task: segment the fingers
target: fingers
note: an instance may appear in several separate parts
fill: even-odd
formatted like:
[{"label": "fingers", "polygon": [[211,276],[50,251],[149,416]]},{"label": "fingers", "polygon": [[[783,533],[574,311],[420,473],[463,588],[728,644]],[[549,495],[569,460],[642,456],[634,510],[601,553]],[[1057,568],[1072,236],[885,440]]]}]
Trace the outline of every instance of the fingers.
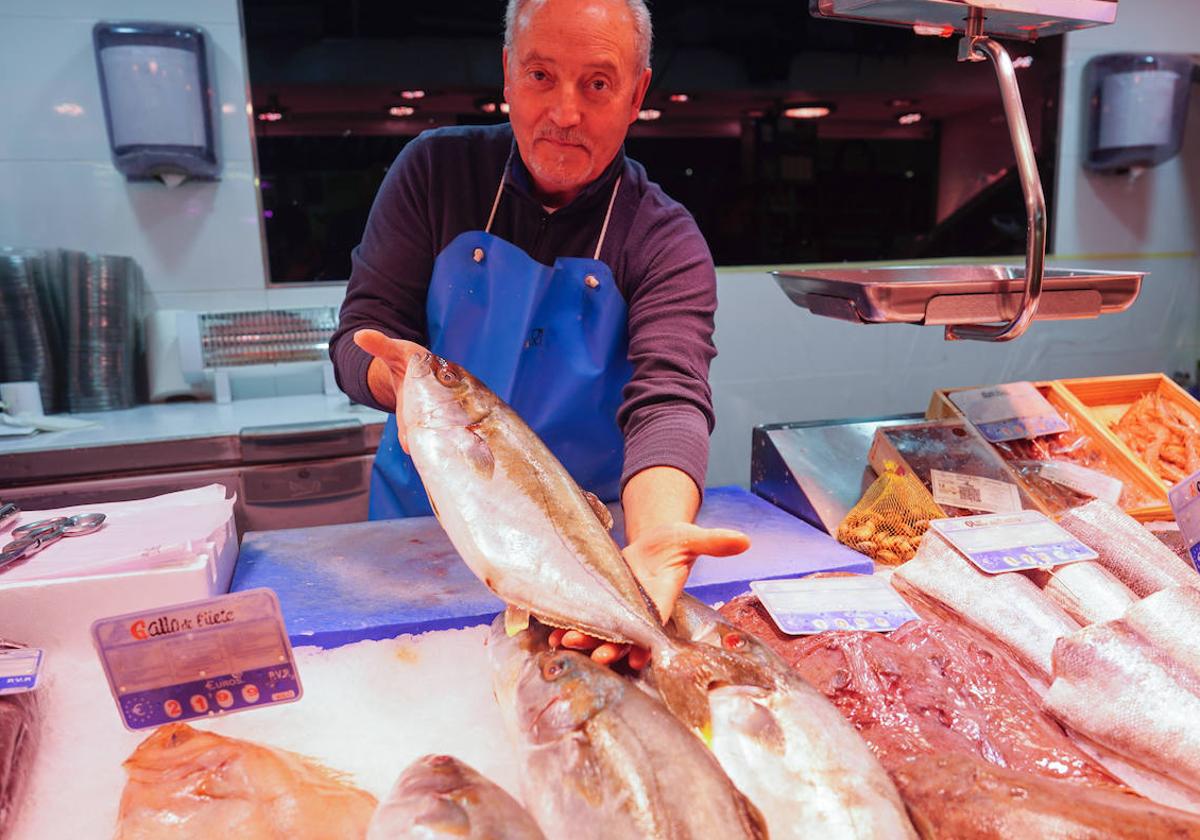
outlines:
[{"label": "fingers", "polygon": [[407,368],[408,361],[414,353],[425,352],[425,348],[414,342],[391,338],[379,331],[371,329],[363,329],[355,332],[353,337],[354,341],[360,348],[383,361],[394,371],[402,375]]},{"label": "fingers", "polygon": [[600,665],[611,665],[628,655],[630,666],[636,670],[644,668],[649,659],[649,651],[629,645],[606,642],[576,630],[569,630],[560,628],[552,631],[549,637],[549,643],[552,648],[560,647],[583,652],[590,652],[590,657]]},{"label": "fingers", "polygon": [[602,665],[610,665],[625,656],[629,649],[628,645],[617,644],[605,642],[597,645],[590,655],[593,660]]},{"label": "fingers", "polygon": [[650,658],[650,654],[649,650],[638,647],[631,647],[628,656],[628,663],[631,668],[639,671],[646,667]]},{"label": "fingers", "polygon": [[601,644],[601,640],[595,638],[575,630],[566,630],[561,639],[562,646],[573,650],[588,651],[592,650]]},{"label": "fingers", "polygon": [[746,534],[732,529],[706,528],[691,526],[683,536],[682,543],[685,550],[696,555],[725,556],[740,554],[750,547],[750,539]]}]

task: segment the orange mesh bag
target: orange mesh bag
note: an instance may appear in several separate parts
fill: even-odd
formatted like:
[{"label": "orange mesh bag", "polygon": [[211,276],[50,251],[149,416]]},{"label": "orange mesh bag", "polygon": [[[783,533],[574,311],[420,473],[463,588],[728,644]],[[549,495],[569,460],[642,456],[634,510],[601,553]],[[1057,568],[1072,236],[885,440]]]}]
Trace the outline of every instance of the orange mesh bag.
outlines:
[{"label": "orange mesh bag", "polygon": [[867,490],[838,526],[836,537],[840,542],[869,556],[879,564],[898,565],[913,558],[931,519],[944,518],[944,514],[921,482],[911,473],[898,469],[894,462],[885,463],[885,471]]}]

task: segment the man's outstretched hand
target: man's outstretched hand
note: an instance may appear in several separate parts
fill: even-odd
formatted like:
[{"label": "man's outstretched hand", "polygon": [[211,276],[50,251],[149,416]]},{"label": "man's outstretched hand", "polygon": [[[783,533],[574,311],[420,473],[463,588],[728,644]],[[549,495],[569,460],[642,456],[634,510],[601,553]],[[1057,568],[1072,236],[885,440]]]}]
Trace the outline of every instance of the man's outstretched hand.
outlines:
[{"label": "man's outstretched hand", "polygon": [[362,349],[373,356],[368,371],[368,385],[374,397],[380,404],[393,410],[396,416],[399,441],[404,451],[408,452],[406,429],[403,418],[402,403],[403,383],[409,360],[414,354],[428,352],[420,344],[400,339],[393,339],[376,330],[362,329],[354,333],[353,340]]},{"label": "man's outstretched hand", "polygon": [[[727,529],[711,529],[684,522],[673,522],[651,527],[623,550],[623,554],[639,581],[658,609],[660,618],[664,623],[670,616],[695,561],[700,555],[727,556],[739,554],[750,546],[749,538],[743,533]],[[641,648],[605,642],[575,630],[556,629],[550,636],[550,645],[590,652],[591,658],[602,664],[611,664],[627,654],[630,667],[639,670],[648,662],[649,653]]]}]

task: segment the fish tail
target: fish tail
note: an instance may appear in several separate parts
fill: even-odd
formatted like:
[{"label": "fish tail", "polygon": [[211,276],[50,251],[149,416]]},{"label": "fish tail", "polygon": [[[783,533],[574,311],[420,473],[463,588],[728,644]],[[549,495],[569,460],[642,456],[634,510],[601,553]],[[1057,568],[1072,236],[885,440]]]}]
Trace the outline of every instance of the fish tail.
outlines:
[{"label": "fish tail", "polygon": [[758,665],[729,651],[707,645],[672,639],[669,644],[653,652],[646,674],[647,681],[656,688],[668,710],[711,746],[712,737],[711,714],[708,695],[709,688],[719,685],[750,685],[768,688],[774,685],[771,676]]}]

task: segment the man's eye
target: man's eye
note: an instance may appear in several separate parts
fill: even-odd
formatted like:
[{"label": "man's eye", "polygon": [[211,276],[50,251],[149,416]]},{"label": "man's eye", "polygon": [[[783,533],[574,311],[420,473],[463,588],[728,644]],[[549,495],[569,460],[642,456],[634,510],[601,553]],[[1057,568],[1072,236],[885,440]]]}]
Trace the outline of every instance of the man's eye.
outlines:
[{"label": "man's eye", "polygon": [[602,79],[596,79],[591,82],[592,89],[596,91],[603,91],[608,89],[609,85],[607,81]]},{"label": "man's eye", "polygon": [[528,73],[530,78],[535,81],[544,81],[548,79],[548,75],[545,71],[539,70],[533,70]]}]

